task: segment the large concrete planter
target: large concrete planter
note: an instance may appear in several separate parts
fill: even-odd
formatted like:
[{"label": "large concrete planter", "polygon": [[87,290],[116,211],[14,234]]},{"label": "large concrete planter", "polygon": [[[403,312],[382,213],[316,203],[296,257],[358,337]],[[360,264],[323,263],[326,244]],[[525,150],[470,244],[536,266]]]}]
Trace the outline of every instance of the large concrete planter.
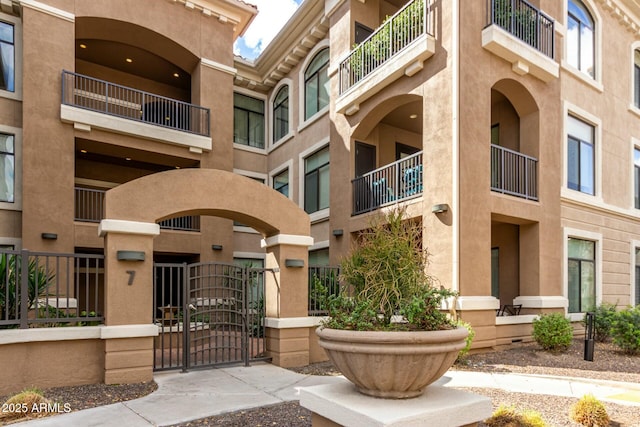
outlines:
[{"label": "large concrete planter", "polygon": [[346,378],[353,382],[361,393],[375,397],[399,399],[420,396],[428,385],[440,378],[454,363],[460,350],[464,348],[468,330],[462,327],[452,330],[403,332],[338,330],[320,327],[316,330],[320,346],[325,349],[330,359]]}]

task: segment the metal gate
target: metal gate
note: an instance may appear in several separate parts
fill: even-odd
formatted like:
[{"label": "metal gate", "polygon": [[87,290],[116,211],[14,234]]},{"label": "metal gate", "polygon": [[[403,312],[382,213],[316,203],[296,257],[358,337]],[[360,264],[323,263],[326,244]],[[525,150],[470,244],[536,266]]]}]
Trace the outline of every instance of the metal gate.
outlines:
[{"label": "metal gate", "polygon": [[154,352],[154,370],[179,369],[186,370],[193,368],[242,363],[248,366],[251,361],[266,359],[266,344],[264,330],[264,280],[267,269],[235,266],[231,264],[211,263],[179,264],[155,263],[154,268],[154,289],[153,314],[160,333],[155,339]]}]

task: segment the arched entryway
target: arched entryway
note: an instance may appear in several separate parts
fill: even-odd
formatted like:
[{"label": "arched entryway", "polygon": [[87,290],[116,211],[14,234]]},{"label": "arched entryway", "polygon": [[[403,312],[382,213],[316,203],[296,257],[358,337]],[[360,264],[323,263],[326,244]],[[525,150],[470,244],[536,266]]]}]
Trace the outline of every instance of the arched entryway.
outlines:
[{"label": "arched entryway", "polygon": [[[159,234],[158,221],[177,215],[210,215],[236,220],[253,228],[263,235],[263,244],[267,251],[265,267],[273,273],[265,276],[264,306],[267,317],[276,319],[307,317],[307,260],[308,248],[312,243],[309,216],[288,198],[252,180],[226,171],[209,169],[181,169],[149,175],[124,184],[108,191],[105,197],[105,218],[100,224],[99,232],[105,239],[105,322],[107,326],[154,325],[152,312],[148,307],[153,298],[153,238]],[[153,349],[152,328],[144,328],[149,334],[118,340],[118,346],[107,345],[105,382],[130,382],[130,375],[141,381],[151,376],[152,363],[131,360],[136,356],[150,357]],[[308,340],[306,350],[298,338],[296,346],[281,345],[296,332],[288,330],[284,337],[278,330],[266,332],[269,354],[276,365],[287,366],[309,363]]]}]

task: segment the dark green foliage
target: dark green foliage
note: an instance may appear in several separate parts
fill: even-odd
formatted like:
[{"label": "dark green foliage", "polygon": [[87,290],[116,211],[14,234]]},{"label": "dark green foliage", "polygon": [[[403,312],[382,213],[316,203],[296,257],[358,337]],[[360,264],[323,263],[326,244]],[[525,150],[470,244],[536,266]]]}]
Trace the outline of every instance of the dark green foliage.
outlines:
[{"label": "dark green foliage", "polygon": [[632,355],[636,355],[640,354],[640,307],[636,306],[637,307],[630,308],[620,311],[615,315],[611,329],[611,334],[613,339],[613,343],[627,353]]},{"label": "dark green foliage", "polygon": [[560,352],[564,351],[571,345],[573,337],[573,331],[570,321],[563,315],[559,313],[554,313],[543,315],[533,320],[533,337],[538,344],[545,350],[556,352]]},{"label": "dark green foliage", "polygon": [[[594,311],[595,316],[594,321],[595,323],[594,328],[595,342],[607,342],[611,336],[611,328],[616,315],[616,306],[613,304],[607,303],[603,303],[596,307]],[[584,322],[586,325],[586,316]]]},{"label": "dark green foliage", "polygon": [[341,267],[341,278],[345,286],[338,295],[328,295],[327,288],[321,285],[317,291],[325,295],[327,308],[330,319],[325,323],[326,327],[338,329],[371,330],[431,330],[448,329],[454,327],[454,323],[440,310],[443,299],[455,295],[451,291],[434,287],[432,278],[426,273],[427,253],[422,248],[422,226],[414,221],[404,219],[404,210],[394,210],[383,216],[375,217],[369,228],[361,234],[354,249],[343,261]]}]

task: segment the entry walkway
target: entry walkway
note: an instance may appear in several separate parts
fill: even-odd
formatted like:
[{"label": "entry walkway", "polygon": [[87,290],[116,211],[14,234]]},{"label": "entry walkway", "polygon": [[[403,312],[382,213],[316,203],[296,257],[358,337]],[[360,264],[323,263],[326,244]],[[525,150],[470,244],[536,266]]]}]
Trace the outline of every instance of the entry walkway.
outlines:
[{"label": "entry walkway", "polygon": [[[303,375],[265,363],[244,367],[233,367],[194,371],[186,373],[172,372],[155,373],[155,380],[158,384],[158,390],[147,396],[134,400],[17,424],[21,426],[114,426],[121,427],[164,426],[235,411],[281,403],[286,401],[299,400],[298,388],[343,381],[347,381],[342,377],[318,376]],[[640,406],[640,384],[511,374],[461,371],[450,371],[437,383],[452,387],[488,387],[520,392],[563,396],[580,397],[588,393],[594,394],[598,399],[619,404]]]}]

